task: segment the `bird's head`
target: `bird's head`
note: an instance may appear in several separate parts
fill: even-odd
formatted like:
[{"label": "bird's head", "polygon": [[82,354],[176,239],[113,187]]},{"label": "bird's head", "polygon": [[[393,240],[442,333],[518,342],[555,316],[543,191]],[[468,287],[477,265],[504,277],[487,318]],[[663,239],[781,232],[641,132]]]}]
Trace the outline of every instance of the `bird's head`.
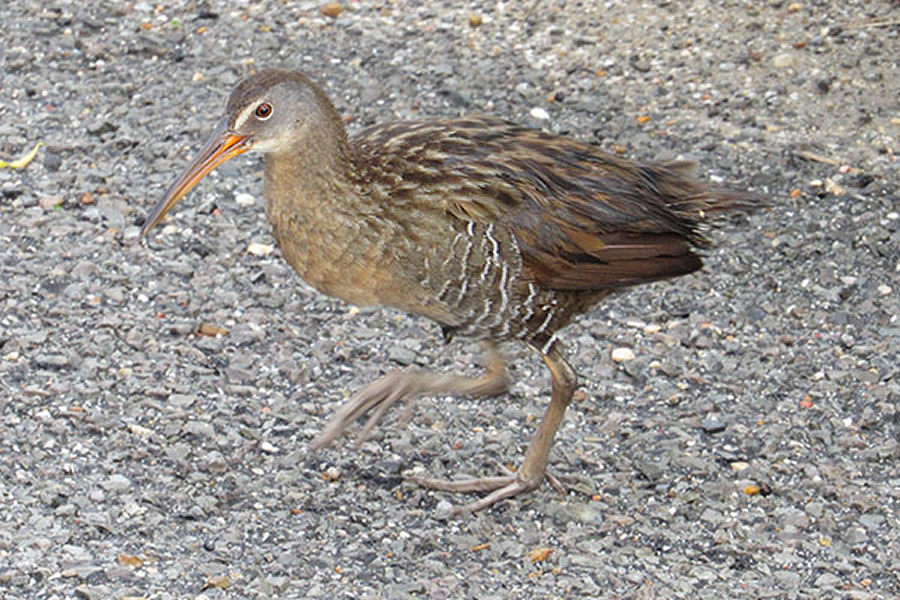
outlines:
[{"label": "bird's head", "polygon": [[264,153],[286,152],[302,146],[305,133],[312,123],[329,119],[334,111],[328,99],[318,86],[302,74],[294,71],[270,69],[262,71],[240,83],[231,94],[226,107],[226,115],[219,123],[200,152],[173,183],[145,220],[141,234],[145,234],[164,218],[168,211],[204,177],[219,165],[236,156],[252,150]]}]

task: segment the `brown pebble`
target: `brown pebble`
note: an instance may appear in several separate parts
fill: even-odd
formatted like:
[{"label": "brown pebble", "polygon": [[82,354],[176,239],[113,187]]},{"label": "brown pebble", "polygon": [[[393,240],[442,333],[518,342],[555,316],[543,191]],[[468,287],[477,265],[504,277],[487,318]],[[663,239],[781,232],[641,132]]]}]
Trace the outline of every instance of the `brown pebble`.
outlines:
[{"label": "brown pebble", "polygon": [[474,28],[479,27],[483,22],[483,18],[480,14],[474,13],[476,14],[470,14],[469,19],[469,25]]},{"label": "brown pebble", "polygon": [[329,2],[321,7],[321,12],[325,15],[334,18],[338,16],[343,12],[344,8],[340,3],[334,2]]},{"label": "brown pebble", "polygon": [[213,324],[202,322],[198,327],[196,333],[200,335],[208,336],[213,337],[220,335],[228,335],[228,330]]},{"label": "brown pebble", "polygon": [[531,560],[532,563],[545,562],[553,552],[552,548],[546,547],[537,548],[530,551],[526,554],[527,558]]}]

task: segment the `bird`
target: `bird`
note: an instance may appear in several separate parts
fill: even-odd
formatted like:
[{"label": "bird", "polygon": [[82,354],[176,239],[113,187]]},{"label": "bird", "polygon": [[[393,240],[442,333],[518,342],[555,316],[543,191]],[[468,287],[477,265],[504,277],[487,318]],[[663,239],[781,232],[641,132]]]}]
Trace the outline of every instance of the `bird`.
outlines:
[{"label": "bird", "polygon": [[265,212],[282,255],[302,279],[321,292],[358,306],[388,306],[436,321],[447,341],[459,337],[482,342],[486,355],[484,375],[476,377],[412,370],[394,370],[351,396],[309,446],[312,451],[328,446],[364,417],[357,441],[365,440],[392,405],[424,395],[495,396],[508,391],[509,379],[500,344],[517,341],[539,353],[551,376],[550,402],[518,468],[495,476],[453,480],[418,477],[409,480],[428,489],[481,494],[476,500],[453,508],[454,513],[475,512],[539,487],[545,479],[560,489],[547,470],[551,446],[578,384],[558,332],[602,300],[631,286],[682,276],[702,268],[702,251],[709,246],[708,232],[727,212],[752,210],[763,203],[755,194],[698,180],[695,162],[681,160],[640,162],[605,152],[597,145],[482,114],[389,122],[370,126],[350,137],[342,118],[324,90],[307,75],[291,69],[263,69],[241,81],[231,93],[223,116],[204,146],[148,214],[141,231],[143,237],[208,173],[232,157],[251,151],[263,154]]}]

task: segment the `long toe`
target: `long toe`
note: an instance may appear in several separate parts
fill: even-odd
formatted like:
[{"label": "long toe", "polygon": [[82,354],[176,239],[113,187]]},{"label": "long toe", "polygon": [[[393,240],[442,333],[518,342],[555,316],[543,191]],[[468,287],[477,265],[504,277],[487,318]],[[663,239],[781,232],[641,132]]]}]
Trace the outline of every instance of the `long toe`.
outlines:
[{"label": "long toe", "polygon": [[447,480],[428,478],[407,478],[408,481],[429,489],[461,493],[490,492],[487,496],[475,501],[452,509],[451,514],[461,514],[475,512],[488,507],[502,500],[510,498],[519,494],[532,491],[539,487],[544,477],[543,473],[539,477],[524,478],[519,474],[513,474],[504,476],[466,479],[462,480]]},{"label": "long toe", "polygon": [[519,494],[532,491],[538,487],[540,482],[536,484],[515,477],[509,484],[494,491],[486,496],[475,501],[461,506],[455,507],[451,510],[451,514],[463,514],[476,512],[489,507],[498,502],[515,496]]},{"label": "long toe", "polygon": [[504,476],[479,478],[459,480],[447,480],[432,478],[423,478],[413,477],[405,480],[428,489],[451,492],[461,493],[490,492],[505,487],[517,480],[515,475]]}]

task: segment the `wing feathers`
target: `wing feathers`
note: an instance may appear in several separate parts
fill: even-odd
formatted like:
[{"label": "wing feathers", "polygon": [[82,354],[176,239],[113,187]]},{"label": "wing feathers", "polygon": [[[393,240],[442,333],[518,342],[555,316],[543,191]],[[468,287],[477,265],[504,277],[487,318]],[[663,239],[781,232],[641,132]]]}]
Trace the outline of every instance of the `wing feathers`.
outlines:
[{"label": "wing feathers", "polygon": [[638,163],[605,153],[595,146],[487,117],[397,123],[364,131],[357,137],[358,149],[373,162],[380,160],[380,149],[390,145],[393,177],[401,170],[400,182],[385,182],[385,200],[400,211],[411,196],[432,202],[433,208],[464,221],[494,224],[509,231],[517,239],[526,276],[542,287],[575,290],[587,290],[630,285],[681,275],[700,269],[702,262],[693,249],[709,244],[702,232],[716,213],[757,208],[763,203],[755,195],[707,185],[694,178],[696,164],[689,161]]}]

